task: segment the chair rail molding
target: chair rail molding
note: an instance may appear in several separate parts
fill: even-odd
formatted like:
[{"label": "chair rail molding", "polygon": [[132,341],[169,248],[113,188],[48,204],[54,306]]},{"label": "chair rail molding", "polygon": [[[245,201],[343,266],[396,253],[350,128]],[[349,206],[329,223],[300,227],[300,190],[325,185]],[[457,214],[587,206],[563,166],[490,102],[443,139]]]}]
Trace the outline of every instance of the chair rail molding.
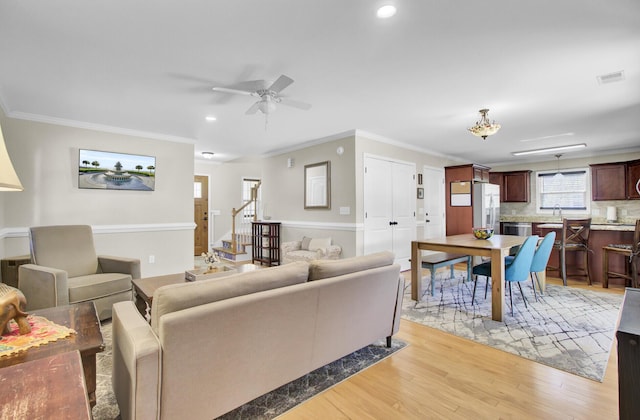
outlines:
[{"label": "chair rail molding", "polygon": [[[192,222],[179,222],[175,223],[134,224],[106,225],[92,225],[93,234],[137,233],[135,232],[153,232],[172,231],[193,230],[197,226]],[[28,237],[29,233],[29,227],[7,227],[0,230],[0,239],[9,238],[13,238]]]}]

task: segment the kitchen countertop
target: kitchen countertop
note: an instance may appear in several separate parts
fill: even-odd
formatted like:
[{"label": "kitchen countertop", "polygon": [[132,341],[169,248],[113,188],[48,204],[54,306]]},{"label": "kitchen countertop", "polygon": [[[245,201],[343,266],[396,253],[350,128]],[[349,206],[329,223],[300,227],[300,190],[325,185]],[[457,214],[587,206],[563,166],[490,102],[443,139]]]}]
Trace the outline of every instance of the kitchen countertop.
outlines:
[{"label": "kitchen countertop", "polygon": [[[635,225],[628,224],[612,223],[607,223],[603,224],[591,224],[591,230],[616,231],[635,231]],[[562,223],[544,223],[536,225],[538,228],[549,229],[562,229]]]}]

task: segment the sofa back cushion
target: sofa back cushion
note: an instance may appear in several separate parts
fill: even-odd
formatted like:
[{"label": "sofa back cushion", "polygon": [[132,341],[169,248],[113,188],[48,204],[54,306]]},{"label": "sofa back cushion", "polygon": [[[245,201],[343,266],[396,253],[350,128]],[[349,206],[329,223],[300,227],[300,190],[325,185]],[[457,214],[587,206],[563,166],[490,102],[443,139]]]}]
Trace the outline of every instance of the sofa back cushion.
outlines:
[{"label": "sofa back cushion", "polygon": [[214,279],[182,283],[160,287],[154,292],[151,314],[151,325],[157,335],[158,319],[165,314],[230,298],[306,282],[309,274],[309,265],[305,262],[295,262],[295,263],[274,267],[261,269]]},{"label": "sofa back cushion", "polygon": [[318,280],[343,275],[360,271],[394,264],[393,263],[395,258],[394,253],[387,251],[361,256],[337,260],[318,260],[310,262],[309,271],[309,281]]},{"label": "sofa back cushion", "polygon": [[33,263],[39,265],[66,271],[69,278],[87,275],[96,274],[98,270],[98,259],[95,251],[91,226],[85,225],[58,225],[50,226],[31,227],[29,231],[30,235],[30,246]]}]

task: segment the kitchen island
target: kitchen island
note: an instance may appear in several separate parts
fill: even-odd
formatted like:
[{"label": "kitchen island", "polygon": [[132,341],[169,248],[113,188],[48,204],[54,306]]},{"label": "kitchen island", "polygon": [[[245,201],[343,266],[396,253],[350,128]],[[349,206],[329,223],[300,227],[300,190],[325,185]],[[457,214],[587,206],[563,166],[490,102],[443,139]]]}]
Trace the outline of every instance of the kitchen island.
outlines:
[{"label": "kitchen island", "polygon": [[[608,223],[603,224],[592,224],[589,239],[589,247],[593,252],[589,255],[589,271],[592,282],[603,284],[603,252],[602,248],[610,244],[632,244],[635,225],[630,224]],[[532,233],[542,236],[551,231],[556,231],[558,240],[561,236],[562,230],[562,223],[533,223],[532,229]],[[625,268],[626,260],[621,256],[611,256],[609,265],[611,269],[620,272],[625,272]],[[559,265],[559,254],[555,249],[551,254],[548,265],[556,267]],[[571,255],[575,253],[569,253],[567,256],[567,266],[575,265],[575,258],[582,258],[581,255]],[[614,285],[625,286],[624,279],[620,278],[609,278],[609,284]],[[573,277],[569,267],[567,277]],[[580,262],[577,266],[581,266]]]}]

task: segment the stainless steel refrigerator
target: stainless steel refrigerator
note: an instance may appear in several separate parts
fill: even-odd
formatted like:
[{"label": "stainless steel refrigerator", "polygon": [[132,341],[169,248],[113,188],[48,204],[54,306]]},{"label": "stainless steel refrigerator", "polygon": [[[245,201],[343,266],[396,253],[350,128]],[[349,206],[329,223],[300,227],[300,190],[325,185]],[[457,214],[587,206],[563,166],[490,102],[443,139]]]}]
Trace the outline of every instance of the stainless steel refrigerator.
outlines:
[{"label": "stainless steel refrigerator", "polygon": [[473,210],[473,227],[494,227],[494,234],[500,234],[500,186],[495,184],[483,183],[474,183],[473,188],[472,204]]}]

